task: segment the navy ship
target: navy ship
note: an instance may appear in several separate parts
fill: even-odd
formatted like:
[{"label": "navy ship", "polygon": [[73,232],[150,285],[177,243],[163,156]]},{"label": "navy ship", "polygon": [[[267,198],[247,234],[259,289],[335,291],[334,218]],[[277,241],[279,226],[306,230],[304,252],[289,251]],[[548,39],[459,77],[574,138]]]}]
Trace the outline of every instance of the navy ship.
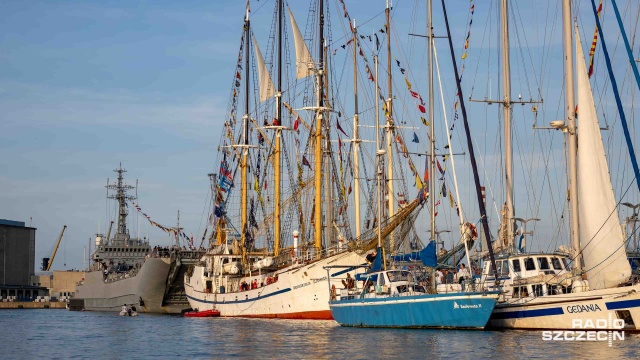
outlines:
[{"label": "navy ship", "polygon": [[91,257],[91,263],[83,281],[77,285],[75,296],[70,301],[69,310],[108,311],[118,312],[123,304],[136,306],[138,312],[157,313],[180,313],[190,308],[184,290],[183,278],[186,268],[200,258],[204,252],[183,250],[178,247],[152,247],[148,239],[132,237],[127,228],[127,202],[136,198],[126,193],[136,187],[124,183],[123,175],[126,171],[121,166],[114,171],[118,174],[117,182],[107,185],[108,189],[115,190],[115,194],[107,196],[118,203],[117,225],[115,234],[111,237],[111,225],[107,236],[97,233],[95,242],[96,248]]}]

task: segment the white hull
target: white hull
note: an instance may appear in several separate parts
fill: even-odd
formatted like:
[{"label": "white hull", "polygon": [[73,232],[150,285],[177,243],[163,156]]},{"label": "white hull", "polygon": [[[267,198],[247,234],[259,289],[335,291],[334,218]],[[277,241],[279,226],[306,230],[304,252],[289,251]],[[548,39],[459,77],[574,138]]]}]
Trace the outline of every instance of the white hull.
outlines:
[{"label": "white hull", "polygon": [[577,293],[551,295],[532,298],[512,299],[505,303],[497,303],[490,320],[491,327],[518,329],[547,329],[570,330],[574,328],[574,320],[581,320],[582,325],[590,321],[593,325],[598,321],[608,320],[608,315],[612,314],[612,319],[625,319],[625,330],[640,330],[640,285],[624,287],[596,290]]},{"label": "white hull", "polygon": [[[250,290],[238,292],[218,293],[219,287],[212,293],[205,292],[204,282],[208,279],[204,276],[205,268],[201,266],[196,266],[192,276],[185,276],[185,291],[191,307],[200,311],[215,309],[220,311],[221,316],[232,317],[277,318],[300,319],[332,319],[329,306],[330,286],[327,280],[327,271],[322,267],[338,263],[342,265],[361,265],[365,263],[365,257],[352,252],[344,252],[307,264],[296,264],[269,274],[271,276],[277,274],[278,278],[277,282]],[[331,271],[331,284],[342,287],[340,278],[345,278],[347,272],[354,274],[357,270],[351,269]],[[244,278],[247,282],[257,279],[259,284],[267,274],[258,275],[254,271],[254,276]],[[241,277],[233,277],[237,281],[242,281]]]},{"label": "white hull", "polygon": [[179,313],[183,310],[188,309],[187,305],[182,306],[176,305],[166,306],[162,305],[167,285],[167,279],[171,265],[169,258],[148,258],[135,276],[112,282],[105,282],[102,271],[87,272],[83,283],[77,286],[75,298],[84,300],[84,309],[88,311],[108,311],[119,312],[123,304],[136,304],[137,312],[154,313]]}]

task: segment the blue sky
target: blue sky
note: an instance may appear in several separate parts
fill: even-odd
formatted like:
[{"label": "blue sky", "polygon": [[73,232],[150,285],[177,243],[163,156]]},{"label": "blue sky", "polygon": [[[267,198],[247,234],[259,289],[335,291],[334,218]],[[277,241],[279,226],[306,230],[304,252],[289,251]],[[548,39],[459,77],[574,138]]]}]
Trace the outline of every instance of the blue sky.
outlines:
[{"label": "blue sky", "polygon": [[[178,209],[187,233],[201,234],[208,183],[207,173],[212,171],[220,128],[224,120],[231,80],[235,65],[245,1],[189,1],[3,1],[0,17],[0,218],[30,222],[38,229],[36,239],[36,263],[49,254],[64,223],[68,226],[53,269],[82,268],[83,248],[106,221],[105,181],[116,176],[112,171],[122,162],[129,184],[139,180],[139,205],[157,222],[173,227]],[[532,52],[545,40],[557,51],[560,45],[559,31],[546,38],[541,30],[526,32],[545,12],[527,16],[531,10],[543,7],[529,2],[521,2],[518,9]],[[455,44],[461,45],[468,11],[468,1],[449,1]],[[355,1],[346,1],[350,13],[359,19],[372,19],[371,29],[381,27],[384,0],[377,9]],[[484,26],[488,9],[477,2],[471,49],[477,49],[491,37]],[[252,9],[259,35],[268,30],[274,1],[252,1]],[[546,67],[545,86],[557,89],[545,98],[557,101],[562,67],[559,62]],[[487,86],[483,72],[472,63],[467,65],[467,91],[477,72],[476,97],[482,97]],[[408,24],[413,1],[396,1],[398,29],[408,29]],[[170,241],[162,231],[150,228],[152,244],[168,245]],[[589,17],[590,3],[583,0],[579,3],[580,17]],[[525,81],[515,74],[513,97]],[[441,63],[448,62],[447,47],[440,45]],[[444,33],[441,16],[436,16],[436,33]],[[292,10],[302,16],[307,14],[296,1]],[[148,226],[140,220],[141,235],[146,235]],[[613,11],[609,11],[606,23],[612,26]],[[489,126],[482,134],[495,132],[495,126]],[[494,98],[498,82],[494,79],[492,83]],[[129,225],[135,235],[138,229],[134,222]],[[588,44],[592,35],[585,35],[582,40]],[[512,63],[512,71],[518,72],[518,63]],[[437,1],[433,8],[439,13],[440,5]],[[529,132],[530,122],[521,128]],[[493,147],[493,138],[484,146]],[[493,154],[485,152],[489,163]],[[449,94],[455,93],[450,83]]]}]

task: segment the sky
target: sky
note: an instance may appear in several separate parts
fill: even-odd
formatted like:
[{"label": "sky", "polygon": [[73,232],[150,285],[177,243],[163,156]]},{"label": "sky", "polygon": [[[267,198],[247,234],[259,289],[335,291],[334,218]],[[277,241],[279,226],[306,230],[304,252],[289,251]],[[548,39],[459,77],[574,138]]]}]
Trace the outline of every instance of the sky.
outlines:
[{"label": "sky", "polygon": [[[52,269],[83,268],[88,248],[97,232],[106,232],[107,217],[106,180],[116,178],[113,170],[121,164],[127,171],[125,178],[130,185],[138,181],[138,204],[155,222],[174,227],[180,210],[180,225],[196,237],[203,231],[209,182],[207,175],[216,167],[214,161],[229,96],[231,78],[235,68],[245,1],[142,1],[3,1],[0,19],[0,218],[21,221],[36,228],[36,264],[50,255],[63,224],[68,226]],[[522,74],[530,51],[543,69],[537,76],[545,89],[554,90],[544,98],[552,100],[545,121],[562,112],[560,98],[562,66],[559,61],[548,65],[545,49],[557,52],[561,43],[560,31],[533,30],[533,23],[554,12],[547,9],[553,2],[521,2],[516,8],[521,31],[514,30],[512,39],[528,46],[528,52],[516,51],[511,55],[523,58],[512,63],[515,87],[527,87]],[[489,56],[467,64],[465,91],[475,89],[473,95],[479,97],[497,94],[498,80],[489,77],[476,64],[493,64],[497,59],[479,51],[481,46],[496,48],[495,33],[488,31],[489,14],[496,11],[496,1],[476,3],[476,18],[470,50]],[[383,21],[384,0],[376,8],[357,1],[345,0],[351,15],[360,19],[365,30],[379,28]],[[448,1],[455,45],[463,43],[468,13],[468,1]],[[273,5],[272,1],[252,1],[252,18],[256,18],[256,31],[266,43]],[[133,235],[150,236],[152,245],[170,245],[171,239],[160,230],[131,215],[129,226]],[[414,20],[424,18],[412,12],[413,1],[395,1],[395,22],[405,40]],[[493,172],[495,139],[487,135],[497,132],[495,124],[477,128],[482,137],[480,151],[487,164],[486,172]],[[589,17],[590,3],[583,0],[577,5],[580,17]],[[306,11],[299,2],[291,2],[294,13],[306,16]],[[589,43],[593,29],[592,20],[585,20],[589,24],[582,42]],[[442,17],[436,15],[434,22],[437,34],[443,34]],[[528,123],[522,131],[530,135],[531,118],[526,114]],[[562,140],[556,139],[555,146],[562,157]],[[612,27],[612,11],[607,11],[606,24]],[[615,59],[624,65],[623,52],[619,50]],[[528,208],[526,197],[521,196],[522,208]],[[449,80],[449,95],[456,94]],[[612,35],[612,43],[619,43],[619,37]],[[447,48],[442,44],[440,52],[446,54]],[[626,2],[620,2],[621,9],[627,9]],[[606,82],[599,86],[606,93]],[[599,59],[601,72],[605,63]],[[627,92],[634,87],[627,82]],[[441,11],[437,1],[434,10]],[[517,90],[528,97],[528,91]]]}]

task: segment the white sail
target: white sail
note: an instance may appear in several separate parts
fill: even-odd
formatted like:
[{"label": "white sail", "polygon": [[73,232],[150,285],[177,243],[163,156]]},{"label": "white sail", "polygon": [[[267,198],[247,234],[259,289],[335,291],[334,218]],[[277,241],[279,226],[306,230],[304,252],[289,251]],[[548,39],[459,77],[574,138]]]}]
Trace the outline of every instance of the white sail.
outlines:
[{"label": "white sail", "polygon": [[296,69],[297,67],[296,75],[297,79],[303,78],[309,76],[311,76],[314,72],[315,67],[310,53],[306,45],[291,11],[290,8],[288,10],[293,32],[296,51]]},{"label": "white sail", "polygon": [[256,40],[253,38],[255,53],[256,53],[258,73],[260,86],[260,102],[264,101],[274,96],[275,96],[275,88],[270,75],[268,71]]},{"label": "white sail", "polygon": [[629,279],[631,271],[623,243],[625,239],[620,226],[614,193],[612,187],[598,119],[578,30],[576,29],[576,63],[578,118],[579,122],[578,135],[579,142],[577,163],[578,167],[578,190],[580,238],[580,243],[588,280],[592,289],[612,288]]}]

